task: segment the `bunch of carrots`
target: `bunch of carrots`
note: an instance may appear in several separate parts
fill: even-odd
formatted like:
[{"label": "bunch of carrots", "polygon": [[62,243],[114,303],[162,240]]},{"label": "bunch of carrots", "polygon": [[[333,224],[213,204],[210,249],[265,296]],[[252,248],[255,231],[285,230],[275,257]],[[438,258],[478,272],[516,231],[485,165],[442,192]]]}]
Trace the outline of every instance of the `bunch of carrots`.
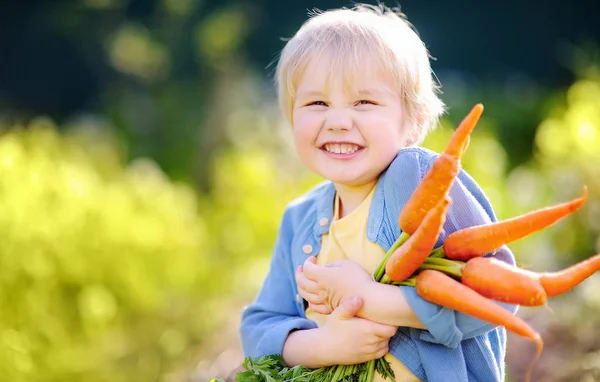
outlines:
[{"label": "bunch of carrots", "polygon": [[[547,299],[567,292],[600,269],[600,253],[560,271],[538,273],[509,264],[494,257],[495,251],[502,246],[548,227],[579,209],[587,199],[587,188],[583,187],[583,195],[571,201],[547,207],[505,220],[464,228],[449,234],[440,246],[435,247],[446,220],[446,213],[451,205],[450,190],[461,168],[461,157],[467,148],[471,134],[483,111],[483,106],[477,103],[457,128],[444,151],[438,156],[401,211],[398,220],[401,233],[373,274],[375,281],[386,284],[414,286],[418,294],[425,300],[463,313],[492,324],[505,327],[509,331],[529,339],[537,345],[537,352],[526,373],[525,380],[529,381],[533,367],[543,349],[543,342],[539,334],[523,320],[496,302],[528,306],[541,306],[547,303]],[[375,372],[395,382],[393,373],[384,357],[358,365],[336,366],[314,370],[294,370],[294,379],[337,381],[371,381]]]},{"label": "bunch of carrots", "polygon": [[414,286],[418,294],[425,300],[469,315],[495,325],[503,326],[509,331],[532,340],[537,346],[536,356],[528,368],[525,379],[530,379],[532,369],[543,349],[543,342],[539,334],[520,318],[494,301],[525,306],[540,306],[546,304],[547,299],[567,292],[600,269],[600,253],[560,271],[538,273],[509,264],[494,257],[495,251],[502,246],[548,227],[579,209],[588,198],[586,186],[581,197],[504,220],[461,229],[448,235],[439,247],[434,247],[442,231],[447,211],[452,202],[449,193],[453,183],[460,170],[460,160],[467,147],[470,135],[483,111],[483,106],[478,103],[456,129],[444,151],[439,155],[402,210],[398,219],[402,232],[374,274],[375,280],[382,283]]}]

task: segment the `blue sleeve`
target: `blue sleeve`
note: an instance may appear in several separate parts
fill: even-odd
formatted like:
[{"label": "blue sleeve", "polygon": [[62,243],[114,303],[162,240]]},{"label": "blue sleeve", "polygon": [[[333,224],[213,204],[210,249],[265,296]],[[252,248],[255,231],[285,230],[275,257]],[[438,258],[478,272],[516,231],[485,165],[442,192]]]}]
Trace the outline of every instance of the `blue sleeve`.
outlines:
[{"label": "blue sleeve", "polygon": [[[453,348],[457,347],[462,340],[476,337],[486,333],[496,328],[496,326],[459,312],[430,303],[418,296],[414,287],[401,286],[410,306],[428,330],[421,333],[421,339],[428,342],[437,343]],[[449,192],[452,202],[447,215],[444,231],[440,236],[437,245],[441,245],[445,237],[456,230],[475,225],[497,221],[489,201],[475,181],[462,169]],[[515,259],[513,254],[506,245],[496,250],[495,257],[510,264],[515,264]],[[514,313],[519,309],[517,305],[507,304],[496,302],[500,305]]]},{"label": "blue sleeve", "polygon": [[290,248],[292,227],[286,210],[279,232],[279,236],[276,241],[268,273],[254,302],[245,308],[242,314],[240,332],[243,350],[245,357],[258,357],[262,355],[278,354],[282,353],[284,343],[289,333],[294,330],[316,328],[316,323],[300,316],[296,302],[296,295],[294,273],[292,266]]}]

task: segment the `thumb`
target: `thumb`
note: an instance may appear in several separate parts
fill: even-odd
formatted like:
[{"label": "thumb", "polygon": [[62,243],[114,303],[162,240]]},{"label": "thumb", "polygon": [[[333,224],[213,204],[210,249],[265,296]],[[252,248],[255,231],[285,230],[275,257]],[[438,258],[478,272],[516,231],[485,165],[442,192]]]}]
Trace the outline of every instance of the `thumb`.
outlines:
[{"label": "thumb", "polygon": [[336,315],[338,319],[346,319],[354,317],[358,311],[362,306],[363,302],[361,298],[357,297],[351,297],[343,300],[340,304],[334,311],[331,315]]}]

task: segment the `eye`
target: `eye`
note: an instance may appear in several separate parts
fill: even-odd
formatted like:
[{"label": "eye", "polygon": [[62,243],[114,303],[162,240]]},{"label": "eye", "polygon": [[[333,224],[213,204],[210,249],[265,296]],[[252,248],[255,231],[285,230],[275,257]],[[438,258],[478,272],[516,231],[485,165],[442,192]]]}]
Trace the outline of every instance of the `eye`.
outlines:
[{"label": "eye", "polygon": [[358,105],[376,105],[377,103],[373,101],[369,100],[361,100],[356,103]]},{"label": "eye", "polygon": [[311,101],[306,104],[306,106],[327,106],[327,104],[323,101]]}]

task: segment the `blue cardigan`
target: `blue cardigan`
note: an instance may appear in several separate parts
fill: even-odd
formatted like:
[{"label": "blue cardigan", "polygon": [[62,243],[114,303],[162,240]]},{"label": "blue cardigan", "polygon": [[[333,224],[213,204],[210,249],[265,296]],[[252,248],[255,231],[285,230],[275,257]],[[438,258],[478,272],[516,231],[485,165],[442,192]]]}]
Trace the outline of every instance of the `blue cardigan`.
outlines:
[{"label": "blue cardigan", "polygon": [[[318,254],[320,250],[321,236],[329,230],[329,225],[322,226],[318,223],[324,217],[331,223],[335,190],[333,184],[328,181],[317,186],[301,197],[290,203],[284,212],[268,273],[255,301],[244,309],[240,330],[243,349],[246,356],[256,357],[267,354],[281,354],[288,333],[293,330],[315,328],[316,324],[305,317],[303,300],[298,293],[294,275],[295,270],[308,256]],[[497,327],[461,313],[427,302],[417,295],[413,287],[401,286],[408,302],[427,330],[401,327],[390,341],[390,352],[402,362],[421,380],[431,382],[504,381],[505,372],[506,330],[502,327]],[[396,221],[400,211],[438,154],[425,148],[412,147],[402,149],[378,180],[369,213],[367,237],[387,251],[401,232]],[[462,169],[449,192],[453,202],[448,209],[444,232],[437,241],[439,246],[449,233],[468,226],[495,221],[496,217],[488,200],[478,184]],[[511,264],[515,263],[514,255],[504,246],[496,251],[496,257]],[[515,313],[517,309],[516,305],[499,304]]]}]

